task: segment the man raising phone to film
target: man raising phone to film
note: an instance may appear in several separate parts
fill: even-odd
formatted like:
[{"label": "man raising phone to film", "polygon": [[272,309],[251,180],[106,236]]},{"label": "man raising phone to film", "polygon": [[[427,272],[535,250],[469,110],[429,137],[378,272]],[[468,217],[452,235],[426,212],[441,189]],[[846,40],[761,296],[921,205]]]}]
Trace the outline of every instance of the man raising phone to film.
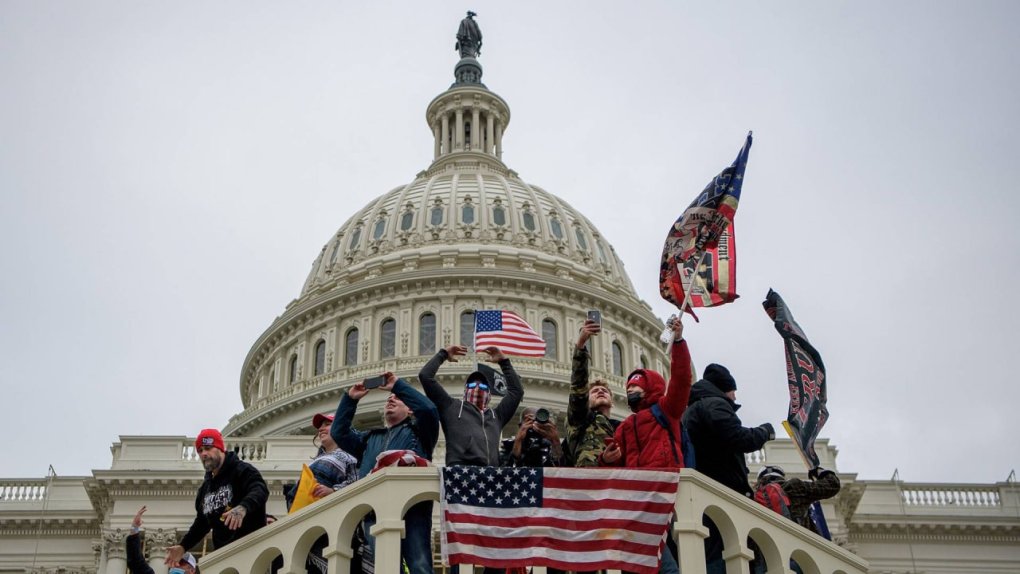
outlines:
[{"label": "man raising phone to film", "polygon": [[[339,447],[360,460],[358,475],[362,479],[371,472],[380,453],[393,450],[409,450],[430,461],[437,442],[440,427],[437,409],[431,401],[405,381],[390,373],[386,373],[380,378],[373,378],[354,385],[342,396],[329,433]],[[411,574],[432,573],[431,531],[432,501],[424,501],[411,507],[405,517],[406,535],[401,541],[401,554]],[[361,431],[353,428],[352,423],[359,401],[374,389],[389,393],[383,412],[383,428]],[[375,522],[374,513],[365,517],[364,526],[366,542],[372,550],[369,554],[374,556],[374,539],[370,531]]]}]

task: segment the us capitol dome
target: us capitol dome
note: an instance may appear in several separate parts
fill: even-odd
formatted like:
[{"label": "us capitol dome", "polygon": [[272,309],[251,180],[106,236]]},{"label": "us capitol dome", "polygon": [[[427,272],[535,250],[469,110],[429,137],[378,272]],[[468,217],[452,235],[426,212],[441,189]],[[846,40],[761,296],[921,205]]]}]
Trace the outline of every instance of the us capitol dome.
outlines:
[{"label": "us capitol dome", "polygon": [[[527,389],[522,406],[548,406],[564,422],[573,344],[588,309],[599,309],[603,316],[603,334],[592,339],[592,376],[607,379],[613,387],[619,413],[628,412],[623,401],[623,376],[638,365],[666,371],[667,359],[657,340],[663,326],[637,294],[615,250],[589,219],[561,198],[522,179],[502,161],[502,144],[511,115],[508,103],[481,82],[482,66],[470,55],[455,64],[455,83],[429,103],[424,117],[434,139],[432,163],[407,184],[396,187],[358,210],[330,237],[315,258],[299,295],[254,343],[243,364],[239,383],[244,410],[230,419],[224,433],[235,437],[310,433],[313,413],[334,411],[342,392],[357,381],[389,371],[416,384],[417,372],[438,349],[454,344],[472,346],[474,310],[505,309],[521,315],[547,342],[544,358],[511,357]],[[475,362],[469,359],[443,366],[439,379],[456,397]],[[362,402],[357,423],[377,425],[384,395],[372,392]]]}]

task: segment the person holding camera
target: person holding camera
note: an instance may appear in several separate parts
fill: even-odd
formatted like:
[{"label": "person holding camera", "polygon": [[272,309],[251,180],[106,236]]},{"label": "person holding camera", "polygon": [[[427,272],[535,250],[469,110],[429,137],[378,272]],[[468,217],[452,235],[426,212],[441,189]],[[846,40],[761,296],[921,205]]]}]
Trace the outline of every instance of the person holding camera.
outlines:
[{"label": "person holding camera", "polygon": [[518,431],[514,437],[502,440],[500,459],[500,466],[511,467],[554,467],[563,465],[563,454],[555,419],[551,413],[545,408],[528,407],[523,410],[520,419]]},{"label": "person holding camera", "polygon": [[[379,454],[391,450],[410,450],[430,461],[439,436],[439,415],[434,403],[402,379],[398,379],[393,373],[384,373],[385,383],[375,388],[390,393],[383,409],[384,428],[362,431],[354,429],[352,425],[358,402],[372,390],[375,380],[353,384],[342,397],[330,429],[331,438],[343,450],[360,460],[358,477],[363,478],[371,472]],[[432,500],[413,505],[405,515],[405,536],[401,541],[401,556],[410,574],[432,574],[431,528]],[[373,512],[363,520],[366,570],[374,555],[375,541],[370,532],[376,518]]]}]

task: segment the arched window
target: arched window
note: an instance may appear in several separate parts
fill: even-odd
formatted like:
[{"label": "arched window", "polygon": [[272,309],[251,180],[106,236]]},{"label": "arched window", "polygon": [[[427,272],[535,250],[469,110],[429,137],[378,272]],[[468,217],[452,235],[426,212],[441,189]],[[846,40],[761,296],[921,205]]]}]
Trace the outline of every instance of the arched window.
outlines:
[{"label": "arched window", "polygon": [[315,346],[315,352],[314,375],[318,376],[325,372],[325,363],[326,345],[325,341],[320,339]]},{"label": "arched window", "polygon": [[380,357],[385,358],[394,357],[395,355],[396,323],[394,319],[388,318],[381,323],[380,330]]},{"label": "arched window", "polygon": [[561,224],[559,220],[553,217],[550,221],[550,229],[555,238],[559,240],[563,240],[563,233]]},{"label": "arched window", "polygon": [[379,219],[376,223],[374,227],[373,234],[373,240],[378,240],[382,238],[384,234],[386,226],[386,219]]},{"label": "arched window", "polygon": [[426,313],[421,316],[419,326],[419,355],[431,355],[436,353],[436,316],[431,313]]},{"label": "arched window", "polygon": [[298,358],[297,354],[293,354],[290,358],[289,363],[289,383],[292,384],[296,382],[297,378],[298,362]]},{"label": "arched window", "polygon": [[358,354],[359,334],[357,328],[352,328],[347,333],[345,337],[345,365],[350,366],[357,365],[358,361]]},{"label": "arched window", "polygon": [[649,367],[647,359],[645,355],[641,354],[639,358],[639,360],[640,368],[644,369],[648,369]]},{"label": "arched window", "polygon": [[406,231],[412,228],[414,217],[414,213],[409,211],[403,214],[401,220],[401,230]]},{"label": "arched window", "polygon": [[341,246],[341,240],[337,239],[331,252],[330,259],[331,264],[335,263],[337,256]]},{"label": "arched window", "polygon": [[501,226],[506,226],[506,210],[501,206],[497,206],[493,208],[493,221],[494,225]]},{"label": "arched window", "polygon": [[615,341],[611,344],[612,350],[612,370],[614,375],[619,376],[623,376],[623,353],[621,345]]},{"label": "arched window", "polygon": [[475,217],[475,212],[473,204],[466,204],[462,206],[462,223],[466,224],[470,224],[474,223]]},{"label": "arched window", "polygon": [[546,344],[545,356],[546,358],[557,359],[558,354],[557,341],[557,326],[555,322],[549,319],[542,320],[542,336]]},{"label": "arched window", "polygon": [[436,206],[431,209],[430,224],[434,226],[438,226],[443,223],[444,215],[444,210],[442,206]]},{"label": "arched window", "polygon": [[580,227],[575,227],[575,234],[578,244],[580,250],[584,251],[588,251],[588,246],[582,230]]},{"label": "arched window", "polygon": [[353,231],[348,248],[351,252],[352,251],[356,250],[360,241],[361,227],[359,226]]},{"label": "arched window", "polygon": [[269,386],[271,392],[278,390],[277,383],[276,374],[275,370],[271,370],[268,376]]},{"label": "arched window", "polygon": [[524,226],[527,231],[533,232],[537,229],[536,225],[536,221],[533,213],[527,211],[522,214],[522,221]]},{"label": "arched window", "polygon": [[471,349],[474,344],[475,320],[475,314],[473,310],[469,310],[461,313],[460,318],[460,345]]}]

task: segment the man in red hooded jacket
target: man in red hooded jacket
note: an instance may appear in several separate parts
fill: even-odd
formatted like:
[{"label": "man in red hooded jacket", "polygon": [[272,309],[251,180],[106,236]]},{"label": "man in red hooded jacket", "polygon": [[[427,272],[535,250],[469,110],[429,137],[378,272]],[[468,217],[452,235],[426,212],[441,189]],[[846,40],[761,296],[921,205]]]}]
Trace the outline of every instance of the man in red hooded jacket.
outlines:
[{"label": "man in red hooded jacket", "polygon": [[629,374],[626,384],[628,404],[633,413],[618,426],[613,441],[602,454],[600,462],[606,466],[622,466],[638,468],[663,468],[676,469],[684,467],[681,440],[680,422],[688,403],[690,390],[693,383],[693,370],[687,342],[682,338],[683,326],[678,319],[672,322],[674,340],[671,346],[670,380],[667,387],[661,373],[647,369],[637,369]]},{"label": "man in red hooded jacket", "polygon": [[[628,405],[633,413],[616,428],[613,442],[609,444],[600,457],[600,464],[606,466],[623,466],[637,468],[678,469],[684,467],[680,423],[687,406],[691,387],[694,381],[694,372],[687,343],[682,337],[684,327],[678,318],[670,323],[675,338],[670,346],[671,361],[670,368],[670,379],[668,387],[660,373],[647,369],[636,369],[627,377],[626,388]],[[659,569],[659,574],[679,574],[673,547],[663,548]]]}]

